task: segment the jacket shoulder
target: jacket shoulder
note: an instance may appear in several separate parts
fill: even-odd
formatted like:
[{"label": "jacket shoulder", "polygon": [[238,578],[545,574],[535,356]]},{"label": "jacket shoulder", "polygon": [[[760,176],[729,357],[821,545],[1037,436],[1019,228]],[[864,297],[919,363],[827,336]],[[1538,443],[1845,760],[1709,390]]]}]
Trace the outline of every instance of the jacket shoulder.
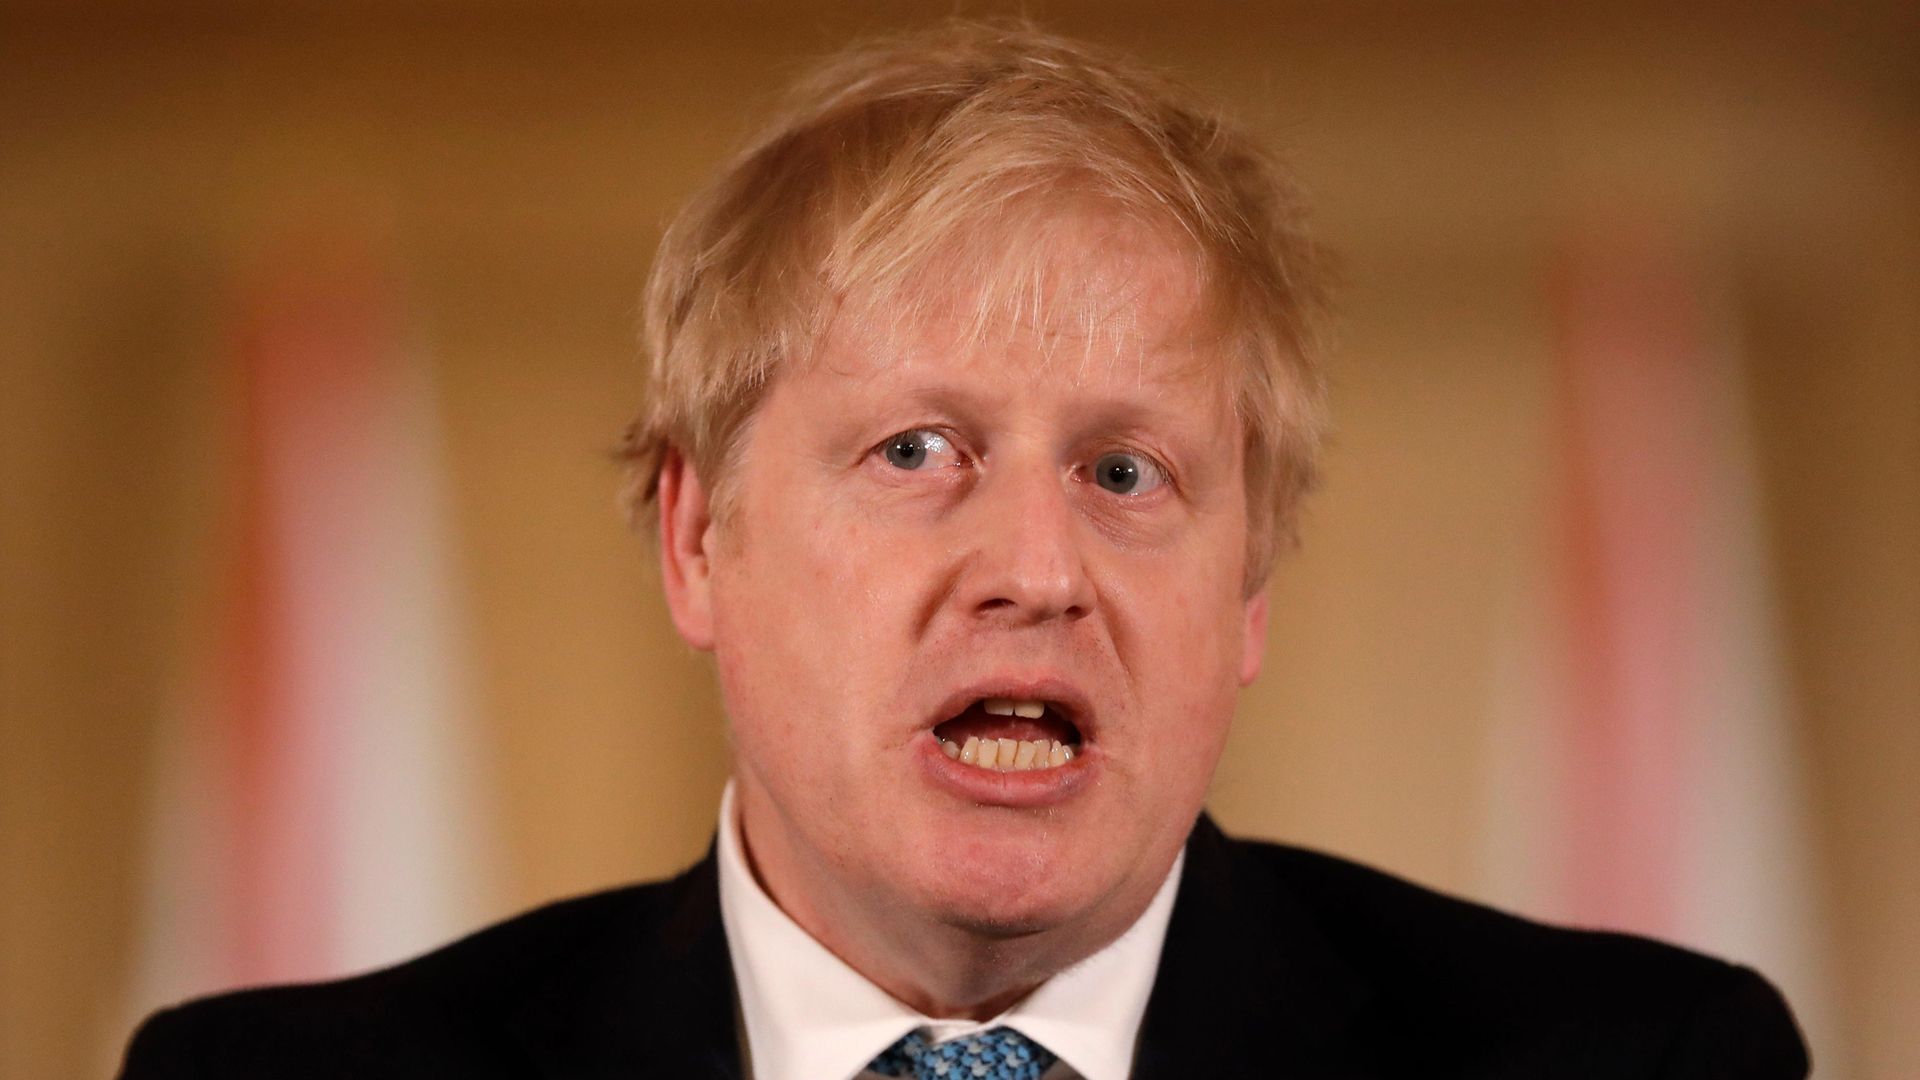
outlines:
[{"label": "jacket shoulder", "polygon": [[1561,1061],[1589,1050],[1592,1060],[1614,1060],[1631,1047],[1658,1076],[1802,1077],[1808,1068],[1804,1045],[1783,997],[1757,972],[1685,948],[1630,934],[1551,925],[1443,893],[1329,854],[1279,844],[1230,840],[1233,875],[1253,893],[1276,888],[1304,907],[1322,936],[1375,997],[1375,1012],[1430,1050],[1499,1047],[1522,1058],[1531,1044]]},{"label": "jacket shoulder", "polygon": [[[647,925],[661,921],[671,881],[620,888],[554,902],[513,917],[394,966],[338,980],[240,990],[197,999],[157,1012],[141,1025],[129,1043],[122,1080],[172,1077],[394,1075],[438,1073],[458,1063],[473,1077],[501,1076],[508,1070],[506,1025],[526,990],[544,981],[552,970],[620,924]],[[380,1062],[380,1072],[367,1073],[370,1062]]]}]

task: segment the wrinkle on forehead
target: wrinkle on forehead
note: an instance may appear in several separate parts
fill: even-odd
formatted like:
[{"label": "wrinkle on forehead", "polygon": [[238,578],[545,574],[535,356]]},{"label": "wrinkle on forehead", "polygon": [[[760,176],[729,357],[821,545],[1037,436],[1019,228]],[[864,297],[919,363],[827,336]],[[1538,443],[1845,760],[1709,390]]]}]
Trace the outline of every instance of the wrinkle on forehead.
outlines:
[{"label": "wrinkle on forehead", "polygon": [[1224,381],[1229,375],[1222,333],[1214,326],[1201,259],[1191,245],[1176,242],[1167,232],[1111,209],[1085,206],[1009,216],[957,235],[922,264],[852,288],[839,297],[805,363],[829,363],[836,373],[852,377],[876,374],[898,362],[928,359],[930,348],[1018,356],[1038,366],[1037,373],[1076,382],[1123,379],[1139,383],[1192,376],[1197,369]]}]

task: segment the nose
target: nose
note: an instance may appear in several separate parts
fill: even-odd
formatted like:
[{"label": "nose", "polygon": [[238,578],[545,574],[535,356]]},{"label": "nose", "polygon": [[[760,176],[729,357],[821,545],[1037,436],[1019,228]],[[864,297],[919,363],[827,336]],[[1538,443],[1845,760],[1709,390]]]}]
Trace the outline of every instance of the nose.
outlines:
[{"label": "nose", "polygon": [[1086,524],[1072,507],[1066,479],[1058,472],[1042,465],[1016,468],[1005,462],[973,492],[965,526],[972,534],[968,560],[962,572],[960,599],[973,614],[1023,626],[1059,619],[1074,620],[1093,612],[1097,592],[1088,571],[1086,546],[1091,540]]}]

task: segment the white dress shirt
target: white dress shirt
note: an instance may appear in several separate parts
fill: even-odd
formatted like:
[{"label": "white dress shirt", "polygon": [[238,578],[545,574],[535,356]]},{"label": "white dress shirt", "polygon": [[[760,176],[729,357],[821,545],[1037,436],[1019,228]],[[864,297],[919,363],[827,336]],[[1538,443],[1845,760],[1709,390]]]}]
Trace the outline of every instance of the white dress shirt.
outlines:
[{"label": "white dress shirt", "polygon": [[745,1033],[744,1062],[752,1080],[850,1080],[867,1075],[866,1064],[913,1029],[926,1028],[935,1044],[1003,1025],[1015,1028],[1060,1058],[1042,1080],[1125,1080],[1131,1068],[1137,1035],[1157,969],[1184,860],[1183,851],[1141,917],[1113,943],[1055,976],[999,1016],[984,1022],[926,1017],[888,995],[816,941],[775,904],[751,874],[740,837],[733,787],[729,782],[721,803],[717,858],[720,901]]}]

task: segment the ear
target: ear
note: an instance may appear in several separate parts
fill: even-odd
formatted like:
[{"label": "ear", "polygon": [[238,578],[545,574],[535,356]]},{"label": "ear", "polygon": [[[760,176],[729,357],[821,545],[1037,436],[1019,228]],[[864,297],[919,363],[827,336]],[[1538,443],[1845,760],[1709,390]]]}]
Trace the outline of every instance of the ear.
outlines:
[{"label": "ear", "polygon": [[667,450],[656,488],[659,517],[660,558],[664,589],[670,612],[678,632],[691,647],[705,651],[714,648],[711,551],[714,533],[708,494],[694,470],[677,449]]},{"label": "ear", "polygon": [[1243,688],[1252,683],[1259,674],[1265,652],[1268,617],[1268,589],[1264,585],[1244,602],[1242,652],[1240,671],[1240,683]]}]

